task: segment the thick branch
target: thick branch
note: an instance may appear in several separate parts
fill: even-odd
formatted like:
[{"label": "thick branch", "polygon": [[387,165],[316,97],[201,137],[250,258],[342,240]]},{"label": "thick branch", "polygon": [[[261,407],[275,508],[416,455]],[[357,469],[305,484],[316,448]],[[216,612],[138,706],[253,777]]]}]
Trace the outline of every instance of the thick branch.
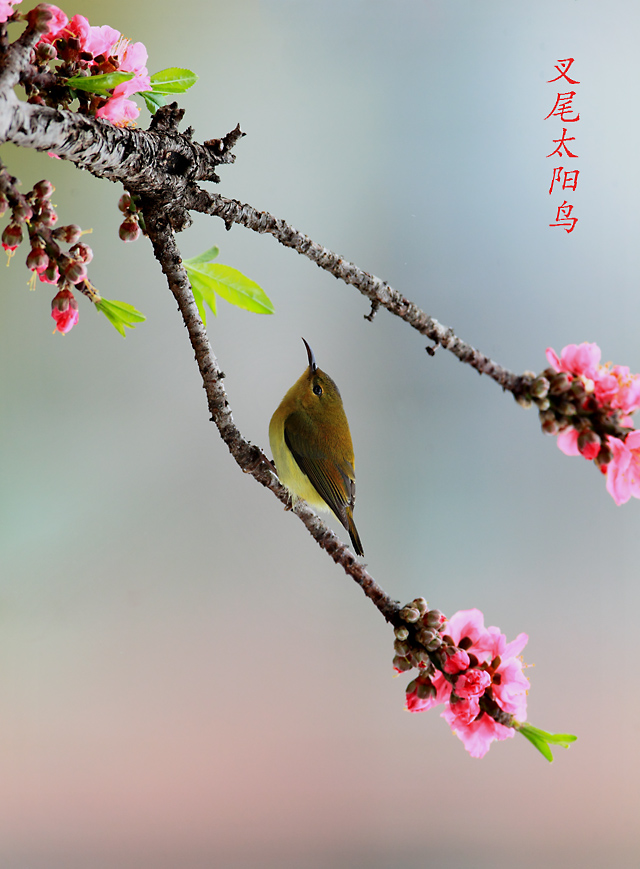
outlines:
[{"label": "thick branch", "polygon": [[0,110],[0,141],[8,141],[20,146],[51,152],[88,170],[99,177],[114,181],[126,182],[129,189],[138,190],[158,188],[179,197],[188,184],[202,180],[219,181],[214,168],[223,163],[231,163],[236,158],[225,148],[204,145],[191,141],[190,132],[184,134],[165,127],[160,131],[152,125],[150,131],[117,127],[108,121],[63,110],[25,103],[8,95],[5,104]]},{"label": "thick branch", "polygon": [[191,209],[221,217],[229,228],[234,222],[260,233],[269,233],[282,244],[295,250],[346,283],[353,285],[377,307],[382,306],[405,321],[420,333],[451,352],[461,360],[475,368],[478,372],[489,376],[505,389],[518,395],[528,380],[502,367],[456,336],[451,328],[444,326],[428,315],[384,281],[368,273],[299,232],[282,220],[264,212],[260,212],[249,205],[225,198],[217,194],[200,191],[194,194],[188,205]]},{"label": "thick branch", "polygon": [[[290,496],[276,476],[271,463],[257,446],[244,439],[234,422],[223,382],[223,375],[211,347],[206,330],[201,320],[175,240],[174,234],[164,212],[143,198],[142,207],[150,240],[182,315],[202,378],[212,419],[235,460],[244,472],[249,473],[289,508]],[[399,611],[401,606],[384,592],[350,550],[322,521],[305,502],[299,501],[293,510],[322,548],[357,582],[387,620],[395,625],[400,624]]]}]

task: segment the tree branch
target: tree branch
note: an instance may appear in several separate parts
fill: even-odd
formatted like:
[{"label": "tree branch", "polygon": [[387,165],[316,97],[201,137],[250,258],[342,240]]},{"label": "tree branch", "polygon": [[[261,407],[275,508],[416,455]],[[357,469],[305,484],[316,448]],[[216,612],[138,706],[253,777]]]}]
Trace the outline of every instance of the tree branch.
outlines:
[{"label": "tree branch", "polygon": [[[143,196],[141,206],[155,255],[160,263],[183,318],[201,375],[212,420],[216,425],[221,436],[240,468],[272,492],[286,507],[290,508],[290,495],[275,474],[271,463],[258,446],[245,439],[235,425],[223,381],[224,376],[211,347],[207,333],[200,317],[170,224],[165,212]],[[367,597],[374,603],[386,620],[396,626],[402,624],[399,614],[401,605],[389,597],[347,547],[322,521],[304,501],[298,501],[292,509],[318,543],[346,573],[358,583]]]}]

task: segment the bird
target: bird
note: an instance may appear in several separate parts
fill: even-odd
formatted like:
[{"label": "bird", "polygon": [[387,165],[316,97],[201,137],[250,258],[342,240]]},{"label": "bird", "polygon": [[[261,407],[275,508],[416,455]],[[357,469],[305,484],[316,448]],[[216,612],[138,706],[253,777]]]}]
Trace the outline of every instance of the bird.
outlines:
[{"label": "bird", "polygon": [[362,556],[364,552],[353,518],[356,491],[355,484],[354,455],[351,436],[339,389],[331,377],[318,368],[313,351],[303,337],[308,357],[308,367],[285,395],[272,417],[269,426],[269,439],[279,479],[290,492],[294,503],[300,497],[315,509],[332,512],[348,532],[355,554]]}]

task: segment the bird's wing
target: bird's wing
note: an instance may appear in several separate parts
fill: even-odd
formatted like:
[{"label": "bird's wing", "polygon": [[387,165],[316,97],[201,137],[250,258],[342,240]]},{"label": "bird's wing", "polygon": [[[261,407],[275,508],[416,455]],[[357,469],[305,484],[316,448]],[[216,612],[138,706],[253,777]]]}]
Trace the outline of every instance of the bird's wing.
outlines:
[{"label": "bird's wing", "polygon": [[299,467],[307,476],[318,493],[347,529],[348,521],[346,506],[353,506],[355,499],[355,488],[354,471],[352,463],[342,457],[336,461],[326,458],[326,449],[304,414],[294,413],[285,419],[284,430],[285,442]]}]

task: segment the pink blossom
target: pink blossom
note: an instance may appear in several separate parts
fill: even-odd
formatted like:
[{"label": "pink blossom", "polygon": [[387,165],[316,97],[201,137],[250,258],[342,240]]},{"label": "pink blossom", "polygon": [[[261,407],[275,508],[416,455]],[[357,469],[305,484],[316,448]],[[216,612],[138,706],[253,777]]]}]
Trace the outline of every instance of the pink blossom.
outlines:
[{"label": "pink blossom", "polygon": [[[418,676],[408,687],[406,694],[406,707],[409,712],[418,712],[425,711],[437,705],[446,701],[451,691],[451,685],[441,677],[436,685],[436,679],[431,680],[427,677]],[[426,692],[420,689],[430,684],[434,687],[423,697]]]},{"label": "pink blossom", "polygon": [[484,628],[484,617],[481,611],[477,609],[471,609],[456,612],[449,620],[446,633],[453,639],[455,644],[459,646],[463,639],[471,645],[465,645],[469,653],[473,653],[480,663],[490,663],[493,657],[492,650],[495,644],[495,634],[500,635],[499,629],[494,627]]},{"label": "pink blossom", "polygon": [[463,729],[470,725],[481,714],[479,703],[479,697],[473,695],[467,698],[452,697],[447,705],[447,715],[443,712],[442,714],[455,732],[458,728]]},{"label": "pink blossom", "polygon": [[114,96],[129,96],[134,93],[151,90],[150,79],[146,65],[148,57],[147,49],[142,42],[132,43],[125,39],[121,39],[118,48],[124,44],[124,49],[119,57],[120,62],[119,71],[124,72],[134,72],[134,78],[117,86],[114,91]]},{"label": "pink blossom", "polygon": [[624,441],[612,436],[608,436],[608,444],[612,452],[612,458],[607,466],[606,477],[606,487],[617,505],[625,504],[631,497],[640,498],[640,431],[631,431]]},{"label": "pink blossom", "polygon": [[484,713],[468,724],[463,725],[457,720],[455,712],[451,707],[446,707],[441,715],[449,724],[453,731],[461,740],[472,757],[480,758],[484,756],[494,740],[502,740],[513,737],[515,733],[515,729],[500,724]]},{"label": "pink blossom", "polygon": [[0,0],[0,23],[4,23],[13,15],[14,11],[13,6],[23,1],[21,0]]},{"label": "pink blossom", "polygon": [[494,698],[503,711],[514,716],[518,721],[524,721],[526,717],[527,693],[529,686],[529,679],[522,673],[523,665],[521,658],[511,657],[497,668],[493,678],[492,691]]},{"label": "pink blossom", "polygon": [[90,27],[90,31],[86,46],[86,50],[96,57],[103,55],[106,59],[113,54],[113,48],[121,37],[120,32],[107,25],[102,26],[94,26]]},{"label": "pink blossom", "polygon": [[142,42],[132,43],[117,31],[107,26],[98,28],[91,28],[91,35],[87,49],[97,56],[104,55],[110,68],[115,64],[119,72],[133,72],[134,77],[116,87],[106,104],[97,110],[96,115],[118,125],[125,125],[135,120],[141,111],[133,101],[126,99],[134,93],[151,90],[150,78],[146,66],[148,54]]},{"label": "pink blossom", "polygon": [[60,35],[66,38],[73,37],[79,41],[80,45],[80,51],[90,51],[87,47],[89,41],[91,28],[88,19],[81,15],[75,15],[69,22],[67,26]]},{"label": "pink blossom", "polygon": [[114,96],[109,99],[106,104],[96,111],[96,116],[112,122],[114,125],[123,126],[137,118],[140,112],[140,108],[131,100],[127,99],[123,96]]},{"label": "pink blossom", "polygon": [[467,652],[461,649],[456,649],[452,655],[447,655],[443,665],[444,671],[448,674],[455,674],[467,669],[469,667],[470,661]]},{"label": "pink blossom", "polygon": [[565,455],[574,456],[580,455],[580,452],[578,448],[578,439],[579,435],[578,431],[570,427],[559,433],[557,437],[557,446]]},{"label": "pink blossom", "polygon": [[67,289],[62,289],[53,299],[51,305],[51,315],[56,322],[56,331],[65,334],[70,331],[72,327],[78,323],[79,315],[77,302],[71,291]]},{"label": "pink blossom", "polygon": [[616,365],[610,368],[606,366],[601,367],[599,376],[595,383],[595,395],[600,405],[607,405],[616,410],[620,410],[625,414],[631,414],[640,407],[640,375],[632,375],[628,367]]},{"label": "pink blossom", "polygon": [[487,671],[474,668],[458,677],[455,683],[455,694],[461,698],[467,698],[482,695],[486,689],[491,685],[491,677]]},{"label": "pink blossom", "polygon": [[547,348],[546,353],[547,359],[552,367],[557,371],[580,376],[593,380],[597,373],[602,351],[597,344],[585,342],[579,345],[571,344],[564,347],[559,358],[552,348]]}]

